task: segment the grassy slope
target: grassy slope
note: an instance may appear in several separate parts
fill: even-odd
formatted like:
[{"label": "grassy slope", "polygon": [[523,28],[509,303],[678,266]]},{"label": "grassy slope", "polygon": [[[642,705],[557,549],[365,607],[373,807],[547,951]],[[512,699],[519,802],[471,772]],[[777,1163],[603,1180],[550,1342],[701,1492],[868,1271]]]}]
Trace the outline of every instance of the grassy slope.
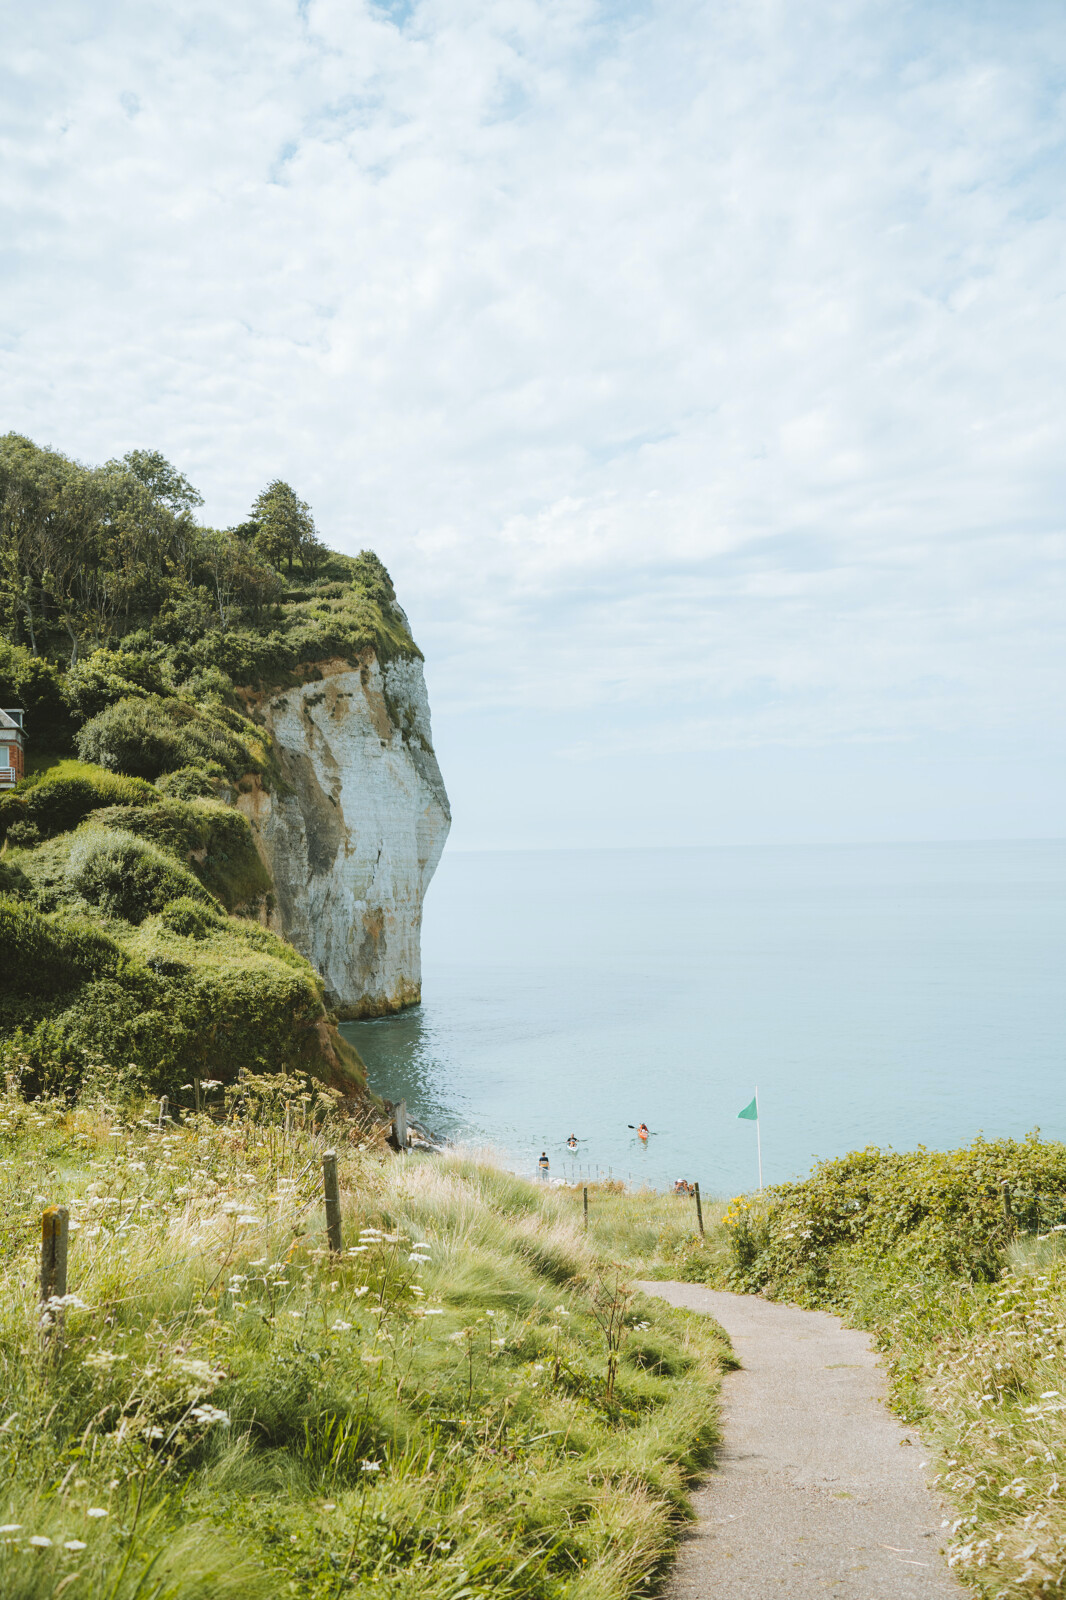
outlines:
[{"label": "grassy slope", "polygon": [[[3,1187],[0,1365],[9,1402],[0,1426],[6,1542],[0,1549],[0,1598],[11,1600],[62,1593],[140,1597],[368,1594],[425,1599],[606,1600],[651,1592],[686,1515],[685,1484],[714,1446],[717,1376],[729,1352],[711,1324],[629,1296],[623,1276],[583,1236],[573,1198],[461,1160],[395,1160],[351,1143],[350,1126],[324,1130],[341,1144],[346,1252],[339,1260],[324,1252],[318,1195],[320,1139],[263,1121],[218,1126],[204,1119],[161,1134],[103,1108],[70,1110],[9,1100],[0,1105],[0,1183]],[[34,1274],[42,1199],[71,1206],[70,1305],[61,1355],[42,1355],[36,1326]],[[596,1311],[622,1316],[621,1360],[614,1398],[608,1399],[608,1349]]]}]

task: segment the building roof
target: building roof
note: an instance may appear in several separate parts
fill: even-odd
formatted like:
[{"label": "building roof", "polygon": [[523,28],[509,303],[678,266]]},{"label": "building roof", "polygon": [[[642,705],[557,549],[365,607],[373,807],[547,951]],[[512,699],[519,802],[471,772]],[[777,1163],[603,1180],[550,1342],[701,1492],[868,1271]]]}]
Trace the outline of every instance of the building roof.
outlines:
[{"label": "building roof", "polygon": [[8,711],[0,709],[0,731],[6,734],[12,731],[22,734],[23,730],[20,721],[16,721],[13,715]]}]

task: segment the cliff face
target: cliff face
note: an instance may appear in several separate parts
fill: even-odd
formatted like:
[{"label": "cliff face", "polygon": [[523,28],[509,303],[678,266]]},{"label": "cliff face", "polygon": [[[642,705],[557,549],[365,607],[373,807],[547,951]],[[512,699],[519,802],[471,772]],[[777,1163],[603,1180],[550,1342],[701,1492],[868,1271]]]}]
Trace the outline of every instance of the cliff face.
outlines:
[{"label": "cliff face", "polygon": [[420,660],[400,657],[382,665],[370,650],[357,667],[342,659],[317,663],[302,685],[255,699],[257,713],[273,736],[283,782],[270,792],[257,785],[238,795],[237,803],[250,821],[275,884],[276,904],[271,923],[322,972],[330,1004],[349,1017],[379,1016],[421,999],[420,932],[423,897],[442,851],[451,822],[447,796],[431,743],[429,709]]}]

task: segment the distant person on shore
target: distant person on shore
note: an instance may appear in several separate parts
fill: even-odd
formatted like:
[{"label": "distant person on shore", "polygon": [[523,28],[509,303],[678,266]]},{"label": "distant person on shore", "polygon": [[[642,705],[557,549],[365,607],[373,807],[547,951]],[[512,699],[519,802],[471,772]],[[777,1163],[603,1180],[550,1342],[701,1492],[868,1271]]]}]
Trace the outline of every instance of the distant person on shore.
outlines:
[{"label": "distant person on shore", "polygon": [[538,1163],[541,1181],[547,1181],[549,1170],[549,1159],[546,1152],[542,1152]]}]

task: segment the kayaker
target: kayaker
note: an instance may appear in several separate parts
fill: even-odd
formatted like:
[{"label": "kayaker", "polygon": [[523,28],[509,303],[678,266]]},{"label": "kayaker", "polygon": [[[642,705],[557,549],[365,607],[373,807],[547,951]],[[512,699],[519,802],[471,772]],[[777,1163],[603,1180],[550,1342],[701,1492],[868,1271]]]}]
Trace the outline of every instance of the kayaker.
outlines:
[{"label": "kayaker", "polygon": [[642,1122],[637,1129],[638,1137],[643,1141],[647,1141],[649,1134],[648,1126]]}]

